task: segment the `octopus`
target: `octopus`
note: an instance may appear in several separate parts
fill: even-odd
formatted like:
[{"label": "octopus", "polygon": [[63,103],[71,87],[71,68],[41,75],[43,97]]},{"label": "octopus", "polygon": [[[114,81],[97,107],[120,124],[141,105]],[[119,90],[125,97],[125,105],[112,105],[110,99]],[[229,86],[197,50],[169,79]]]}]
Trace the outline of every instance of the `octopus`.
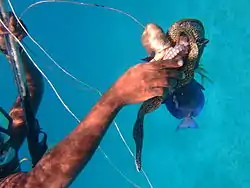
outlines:
[{"label": "octopus", "polygon": [[152,61],[164,60],[169,59],[176,59],[180,58],[183,59],[184,63],[182,67],[178,69],[184,72],[185,78],[181,80],[178,80],[176,86],[172,88],[166,88],[162,97],[157,96],[150,99],[144,102],[141,106],[138,112],[136,121],[134,125],[133,132],[133,137],[135,142],[136,148],[136,153],[135,162],[137,171],[141,171],[141,161],[143,142],[143,127],[144,119],[145,115],[152,112],[158,108],[163,102],[174,90],[182,87],[189,83],[194,77],[196,68],[200,67],[199,66],[199,62],[203,52],[204,48],[209,41],[209,40],[205,38],[205,30],[201,21],[194,19],[184,19],[174,23],[168,30],[166,34],[160,26],[152,23],[147,24],[142,35],[142,44],[146,50],[149,55],[146,59]]}]

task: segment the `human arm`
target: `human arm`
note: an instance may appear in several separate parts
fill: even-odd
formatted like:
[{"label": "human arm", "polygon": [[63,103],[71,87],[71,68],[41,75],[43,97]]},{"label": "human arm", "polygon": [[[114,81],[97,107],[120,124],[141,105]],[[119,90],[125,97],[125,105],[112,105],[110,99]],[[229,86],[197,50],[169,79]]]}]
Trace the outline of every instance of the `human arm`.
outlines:
[{"label": "human arm", "polygon": [[[44,88],[44,84],[42,76],[36,68],[29,59],[26,53],[20,48],[20,54],[22,61],[25,74],[30,95],[30,100],[32,111],[36,116],[37,111],[42,99]],[[10,128],[12,137],[14,137],[12,145],[17,151],[22,144],[27,134],[28,129],[32,134],[38,129],[37,125],[31,124],[29,128],[27,129],[25,122],[23,109],[21,106],[21,101],[18,96],[10,112],[10,116],[11,116],[13,120],[13,124]],[[26,35],[24,31],[15,19],[12,13],[10,13],[10,17],[9,26],[10,31],[21,41]],[[6,52],[6,47],[4,37],[3,35],[0,35],[0,45],[1,51]],[[0,33],[6,33],[4,26],[0,26]],[[8,61],[10,57],[6,53],[5,55]]]},{"label": "human arm", "polygon": [[[27,54],[22,50],[20,50],[20,56],[21,54],[24,69],[30,95],[30,101],[33,112],[35,116],[37,112],[43,96],[44,88],[44,84],[43,79],[40,73],[28,58]],[[17,97],[16,101],[15,101],[13,106],[9,113],[13,120],[13,124],[11,128],[11,133],[14,138],[12,143],[14,148],[18,150],[20,148],[28,133],[29,129],[30,133],[34,133],[38,131],[39,127],[37,127],[37,124],[29,124],[29,126],[27,129],[25,122],[24,115],[24,111],[22,107],[21,106],[21,102],[20,97]]]},{"label": "human arm", "polygon": [[[88,114],[80,123],[64,140],[59,143],[41,159],[34,169],[33,169],[27,174],[26,185],[31,185],[34,187],[59,187],[67,187],[77,176],[91,158],[114,118],[121,109],[123,107],[128,104],[139,103],[150,98],[163,95],[163,88],[168,86],[167,77],[183,77],[173,70],[169,71],[164,71],[164,66],[171,66],[171,64],[164,62],[166,63],[157,65],[156,63],[147,64],[140,64],[129,69],[102,97],[91,110]],[[174,61],[172,67],[177,66]]]},{"label": "human arm", "polygon": [[103,96],[92,109],[89,113],[81,122],[67,137],[48,152],[30,172],[17,175],[12,180],[11,176],[8,182],[17,187],[41,187],[39,188],[48,187],[66,187],[70,185],[91,158],[99,144],[110,124],[121,108],[128,104],[132,104],[139,103],[156,96],[162,96],[164,88],[170,86],[168,78],[182,78],[177,71],[171,69],[181,67],[173,61],[163,61],[161,62],[155,62],[139,64],[131,68],[122,76],[115,83]]}]

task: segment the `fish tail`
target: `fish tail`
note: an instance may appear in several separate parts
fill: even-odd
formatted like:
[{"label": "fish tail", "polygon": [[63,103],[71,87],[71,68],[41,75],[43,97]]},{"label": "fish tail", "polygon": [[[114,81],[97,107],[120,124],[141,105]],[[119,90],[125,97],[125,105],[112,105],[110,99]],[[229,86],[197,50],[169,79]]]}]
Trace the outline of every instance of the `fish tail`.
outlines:
[{"label": "fish tail", "polygon": [[177,130],[187,128],[198,128],[198,125],[192,117],[187,117],[183,119],[179,125],[178,124]]},{"label": "fish tail", "polygon": [[140,117],[141,116],[138,116],[136,121],[134,125],[133,132],[133,137],[135,142],[136,148],[136,153],[135,162],[136,168],[138,172],[141,171],[141,159],[142,153],[143,141],[143,137],[144,133],[143,128],[144,116]]}]

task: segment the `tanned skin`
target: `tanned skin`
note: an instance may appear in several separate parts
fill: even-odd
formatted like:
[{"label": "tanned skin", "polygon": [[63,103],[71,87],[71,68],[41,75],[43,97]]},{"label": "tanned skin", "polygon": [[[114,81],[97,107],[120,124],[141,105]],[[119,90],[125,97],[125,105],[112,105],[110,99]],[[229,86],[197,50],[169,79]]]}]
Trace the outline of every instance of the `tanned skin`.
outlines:
[{"label": "tanned skin", "polygon": [[[28,87],[30,94],[30,100],[34,115],[36,115],[43,96],[44,90],[44,84],[42,76],[40,73],[28,58],[27,54],[22,50],[20,50],[20,52],[22,59],[24,69],[27,80]],[[16,139],[13,139],[13,146],[17,151],[20,148],[27,135],[28,130],[25,123],[24,114],[23,108],[21,106],[20,97],[18,97],[15,102],[10,112],[11,113],[9,113],[13,120],[13,124],[11,130],[11,132],[12,136]],[[30,132],[31,131],[37,129],[37,127],[29,127]],[[34,126],[36,125],[31,125]]]},{"label": "tanned skin", "polygon": [[[47,153],[43,157],[30,172],[21,172],[11,175],[0,181],[0,188],[57,188],[68,187],[86,165],[93,155],[114,118],[123,107],[129,104],[134,104],[142,102],[156,96],[162,96],[165,88],[171,86],[173,86],[174,82],[169,82],[169,78],[175,79],[179,79],[183,78],[183,74],[175,70],[175,69],[182,66],[182,62],[173,60],[171,61],[167,60],[158,62],[144,63],[137,64],[126,71],[101,98],[93,107],[84,119],[80,123],[70,134]],[[35,82],[32,77],[33,73],[29,73],[31,79],[30,83],[33,83],[32,91],[33,97],[33,107],[36,112],[42,97],[43,88],[38,87],[41,80],[37,79],[38,83]],[[29,61],[24,55],[23,61]],[[34,73],[34,79],[36,77],[38,73]],[[19,117],[22,115],[19,114],[13,117]],[[23,122],[19,124],[19,120],[18,119],[17,124],[21,125]]]},{"label": "tanned skin", "polygon": [[[30,100],[32,108],[34,114],[35,116],[37,112],[42,99],[43,94],[44,90],[44,84],[42,76],[32,63],[28,58],[28,57],[24,52],[23,50],[20,50],[20,54],[22,59],[24,69],[30,94]],[[18,97],[15,101],[14,105],[9,113],[13,120],[13,124],[11,127],[11,133],[14,138],[15,136],[15,139],[13,143],[12,142],[13,146],[16,150],[20,150],[19,149],[23,143],[23,142],[27,135],[27,128],[24,121],[24,112],[22,108],[21,107],[20,98]],[[21,28],[20,26],[15,19],[12,13],[11,12],[12,17],[11,15],[9,23],[9,28],[14,35],[20,40],[21,40],[26,36],[24,32]],[[2,34],[0,37],[0,46],[2,50],[6,50],[6,48],[4,38]],[[0,33],[6,33],[5,29],[0,23]],[[35,127],[29,127],[29,129],[33,130],[37,128]],[[6,55],[7,60],[9,60],[9,56]]]}]

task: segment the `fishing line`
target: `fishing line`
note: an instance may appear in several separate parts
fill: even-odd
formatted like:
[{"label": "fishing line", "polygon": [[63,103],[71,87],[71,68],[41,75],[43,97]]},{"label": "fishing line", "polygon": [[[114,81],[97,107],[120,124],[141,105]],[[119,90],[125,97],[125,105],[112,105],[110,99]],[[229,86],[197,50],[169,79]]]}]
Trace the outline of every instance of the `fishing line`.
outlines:
[{"label": "fishing line", "polygon": [[[98,89],[91,86],[86,83],[75,77],[63,68],[38,44],[38,42],[33,39],[27,31],[19,20],[12,5],[10,1],[8,0],[8,2],[11,8],[14,15],[21,26],[25,31],[28,36],[49,58],[53,63],[67,75],[74,79],[75,81],[79,82],[87,87],[92,90],[96,92],[101,96],[102,96],[102,94]],[[119,128],[118,124],[114,121],[115,126],[123,142],[127,148],[129,152],[132,156],[134,159],[134,155],[126,142]],[[100,7],[119,12],[128,16],[138,23],[142,26],[143,26],[138,20],[131,15],[120,10],[112,8],[113,7],[100,6]],[[153,187],[147,175],[143,169],[142,172],[150,187],[153,188]],[[77,2],[63,1],[61,1],[59,2],[84,5],[86,6],[87,4],[86,3],[84,4]],[[114,164],[111,164],[111,161],[106,154],[105,154],[102,149],[102,153],[104,154],[105,158],[109,159],[110,164],[114,167]],[[69,108],[66,108],[69,112],[75,119],[79,121],[73,113],[72,111],[69,111]],[[31,7],[36,6],[34,5],[35,4],[31,5],[22,13],[23,16],[25,11],[26,13]],[[116,167],[115,169],[124,177],[124,176],[118,168]],[[43,2],[37,2],[36,5],[44,3],[47,1],[41,1]],[[95,4],[96,5],[89,4],[87,5],[93,6],[98,6]],[[55,2],[57,1],[53,1],[51,2]],[[127,181],[129,180],[127,179],[126,179]],[[129,181],[130,183],[132,182],[130,181]]]},{"label": "fishing line", "polygon": [[39,4],[48,3],[62,3],[73,4],[86,6],[93,7],[102,8],[107,9],[111,11],[116,11],[114,12],[120,13],[130,18],[138,24],[143,28],[145,28],[145,27],[140,21],[130,14],[119,9],[118,9],[104,5],[97,4],[93,3],[87,3],[74,1],[62,0],[42,0],[44,1],[39,1],[32,4],[25,9],[21,14],[20,19],[21,19],[26,12],[31,8]]},{"label": "fishing line", "polygon": [[[40,1],[32,4],[27,8],[24,10],[20,17],[21,18],[23,17],[25,13],[33,7],[40,4],[47,3],[66,3],[80,5],[85,6],[89,6],[103,8],[117,12],[129,17],[137,23],[143,28],[145,28],[143,24],[137,19],[130,14],[118,9],[111,7],[110,7],[104,5],[92,4],[80,2],[68,1],[64,1],[58,0],[54,1],[50,1],[46,0],[48,1]],[[40,48],[53,63],[67,75],[71,77],[71,78],[87,87],[91,90],[96,92],[100,95],[98,96],[102,96],[102,94],[97,88],[93,87],[77,78],[70,73],[58,64],[38,43],[38,42],[33,39],[27,31],[22,25],[19,20],[20,19],[17,19],[27,34],[30,39]],[[120,137],[127,148],[132,157],[135,158],[134,154],[133,153],[128,145],[121,132],[118,125],[114,119],[114,123]],[[149,184],[151,188],[153,187],[147,175],[143,169],[141,170],[145,178]],[[8,0],[9,3],[13,11],[13,7]],[[17,18],[16,14],[15,17]]]},{"label": "fishing line", "polygon": [[[99,96],[102,96],[102,93],[96,88],[82,81],[74,76],[58,64],[42,47],[29,33],[22,24],[19,20],[19,19],[23,17],[25,13],[33,7],[40,4],[47,3],[53,3],[51,2],[58,3],[66,3],[80,5],[85,6],[89,6],[103,8],[117,12],[125,15],[131,18],[132,19],[142,27],[144,28],[143,24],[130,14],[115,8],[102,5],[85,3],[80,2],[68,1],[63,1],[59,0],[55,1],[40,1],[32,4],[25,9],[19,18],[18,20],[18,18],[10,1],[11,0],[8,0],[8,2],[13,13],[16,18],[23,29],[27,35],[32,41],[33,43],[37,45],[52,62],[61,70],[68,76],[75,80],[76,81],[82,84],[91,90],[98,93]],[[119,135],[129,152],[134,159],[135,157],[133,153],[127,143],[122,133],[121,132],[119,127],[115,120],[112,122],[114,123],[116,128]],[[142,170],[143,176],[144,176],[148,183],[151,188],[153,188],[153,187],[147,175],[143,169]]]},{"label": "fishing line", "polygon": [[[23,45],[15,36],[8,28],[0,18],[0,22],[3,26],[13,37],[22,48],[27,55],[28,57],[37,69],[42,75],[49,84],[52,89],[56,95],[59,100],[68,112],[76,119],[79,124],[80,122],[80,121],[76,116],[65,103],[60,95],[57,91],[55,87],[50,80],[46,75],[39,67],[34,61],[26,49]],[[140,188],[140,186],[139,186],[128,178],[127,178],[128,177],[118,169],[108,157],[106,153],[102,150],[100,146],[98,146],[98,147],[101,152],[108,160],[111,166],[115,167],[117,168],[114,168],[122,177],[126,177],[125,180],[129,182],[130,184],[132,181],[132,185],[137,188]]]},{"label": "fishing line", "polygon": [[[120,13],[130,18],[139,25],[143,28],[145,28],[145,27],[140,21],[130,14],[119,9],[103,5],[92,3],[88,3],[72,1],[62,0],[42,0],[44,1],[39,1],[32,4],[27,7],[22,13],[20,17],[20,20],[30,9],[38,5],[48,3],[65,3],[79,5],[91,7],[102,8],[107,9],[111,11],[116,11],[114,12]],[[27,31],[25,31],[28,35],[29,38],[42,50],[53,63],[67,75],[76,81],[84,85],[91,90],[92,90],[98,93],[100,97],[103,94],[96,88],[82,81],[71,74],[66,70],[59,65],[35,40],[31,37]],[[115,120],[113,122],[118,132],[120,137],[127,148],[132,157],[135,158],[134,154],[133,153],[128,145],[121,132],[118,125]],[[140,171],[142,172],[150,187],[153,188],[153,187],[147,175],[143,169]],[[19,19],[17,19],[20,24],[22,25],[19,20]],[[26,29],[22,26],[24,30]],[[17,18],[16,14],[15,17]],[[106,158],[109,160],[111,159]]]}]

